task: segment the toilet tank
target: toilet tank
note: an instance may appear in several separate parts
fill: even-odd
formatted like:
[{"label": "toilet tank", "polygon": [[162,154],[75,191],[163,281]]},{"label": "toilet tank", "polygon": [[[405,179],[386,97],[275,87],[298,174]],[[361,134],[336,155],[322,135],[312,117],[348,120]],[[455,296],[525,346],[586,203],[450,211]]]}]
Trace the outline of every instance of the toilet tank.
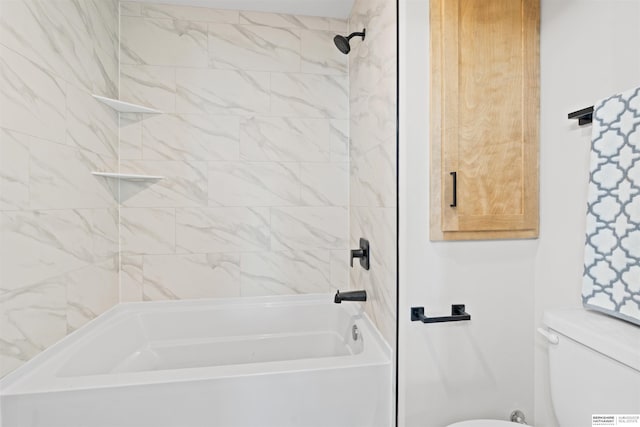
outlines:
[{"label": "toilet tank", "polygon": [[556,417],[561,427],[579,427],[592,425],[591,418],[592,414],[640,414],[640,327],[602,314],[581,309],[553,310],[544,313],[543,322],[551,332],[559,337],[557,344],[549,343],[548,348],[551,396]]}]

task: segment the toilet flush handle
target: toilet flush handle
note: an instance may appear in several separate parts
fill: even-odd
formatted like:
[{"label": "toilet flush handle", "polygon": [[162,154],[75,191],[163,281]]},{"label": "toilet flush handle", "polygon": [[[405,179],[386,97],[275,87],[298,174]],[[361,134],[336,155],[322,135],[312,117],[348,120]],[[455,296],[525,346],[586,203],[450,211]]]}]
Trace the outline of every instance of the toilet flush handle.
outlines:
[{"label": "toilet flush handle", "polygon": [[537,332],[539,333],[547,339],[549,343],[556,345],[559,343],[559,337],[555,334],[543,328],[537,328]]}]

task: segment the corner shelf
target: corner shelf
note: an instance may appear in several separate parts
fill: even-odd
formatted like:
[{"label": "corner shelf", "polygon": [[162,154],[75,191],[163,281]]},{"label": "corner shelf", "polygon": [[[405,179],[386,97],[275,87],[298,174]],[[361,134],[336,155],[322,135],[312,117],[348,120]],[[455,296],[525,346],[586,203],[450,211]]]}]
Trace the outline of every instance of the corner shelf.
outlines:
[{"label": "corner shelf", "polygon": [[103,103],[117,111],[121,113],[135,113],[158,114],[162,114],[162,111],[143,106],[122,101],[93,94],[92,96],[99,101]]},{"label": "corner shelf", "polygon": [[95,172],[90,172],[95,176],[99,176],[109,178],[125,180],[134,181],[160,180],[164,178],[163,176],[147,175],[135,174],[117,173],[105,172]]}]

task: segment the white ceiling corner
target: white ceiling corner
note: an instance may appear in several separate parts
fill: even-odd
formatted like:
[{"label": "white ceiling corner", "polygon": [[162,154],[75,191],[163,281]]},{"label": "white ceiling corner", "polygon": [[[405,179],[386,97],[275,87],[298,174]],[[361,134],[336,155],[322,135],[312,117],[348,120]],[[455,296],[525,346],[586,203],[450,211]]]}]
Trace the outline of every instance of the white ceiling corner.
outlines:
[{"label": "white ceiling corner", "polygon": [[193,6],[214,8],[221,9],[244,10],[301,15],[328,17],[344,19],[348,19],[354,0],[135,0],[137,1],[153,3],[173,4],[187,6]]}]

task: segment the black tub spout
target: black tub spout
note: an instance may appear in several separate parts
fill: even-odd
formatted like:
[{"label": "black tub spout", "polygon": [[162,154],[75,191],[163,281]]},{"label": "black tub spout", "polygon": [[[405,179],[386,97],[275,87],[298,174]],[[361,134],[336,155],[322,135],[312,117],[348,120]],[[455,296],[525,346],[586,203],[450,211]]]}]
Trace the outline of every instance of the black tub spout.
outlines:
[{"label": "black tub spout", "polygon": [[335,295],[334,299],[334,303],[338,303],[339,304],[343,301],[367,301],[367,295],[365,290],[358,290],[354,291],[342,292],[342,293],[338,290]]}]

